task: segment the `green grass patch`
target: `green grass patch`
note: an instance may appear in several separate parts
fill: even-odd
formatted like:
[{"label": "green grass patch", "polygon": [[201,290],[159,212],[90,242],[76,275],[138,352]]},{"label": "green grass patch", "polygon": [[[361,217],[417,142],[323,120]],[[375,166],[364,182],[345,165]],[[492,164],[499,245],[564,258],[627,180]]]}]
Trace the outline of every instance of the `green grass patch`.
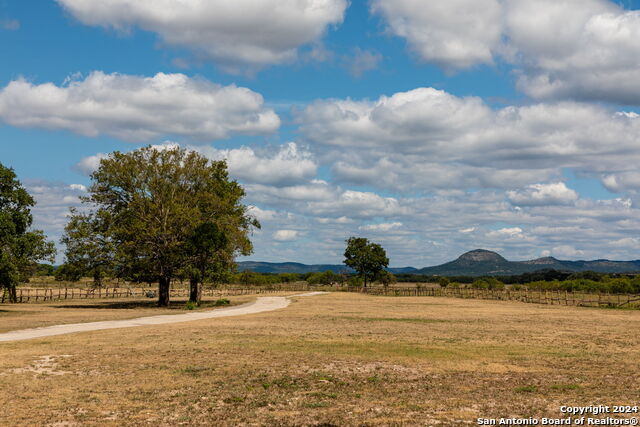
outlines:
[{"label": "green grass patch", "polygon": [[533,385],[526,385],[528,386],[524,386],[516,387],[515,390],[516,392],[521,393],[534,393],[538,391],[537,387]]}]

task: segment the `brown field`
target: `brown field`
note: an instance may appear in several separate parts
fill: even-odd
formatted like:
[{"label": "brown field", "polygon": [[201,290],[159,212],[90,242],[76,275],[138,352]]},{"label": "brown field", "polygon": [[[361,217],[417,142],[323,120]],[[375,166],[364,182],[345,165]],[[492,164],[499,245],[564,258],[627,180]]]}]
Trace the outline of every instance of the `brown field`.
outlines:
[{"label": "brown field", "polygon": [[[475,425],[476,417],[560,417],[560,405],[640,404],[640,311],[547,306],[512,302],[419,297],[381,297],[344,293],[296,299],[287,309],[247,316],[117,330],[100,331],[0,344],[0,425],[41,425],[62,426],[85,425],[260,425],[271,426],[336,425]],[[55,304],[0,306],[3,330],[29,326],[42,320],[59,323],[134,317],[160,312],[150,307],[64,309]],[[235,304],[251,297],[230,297]]]}]

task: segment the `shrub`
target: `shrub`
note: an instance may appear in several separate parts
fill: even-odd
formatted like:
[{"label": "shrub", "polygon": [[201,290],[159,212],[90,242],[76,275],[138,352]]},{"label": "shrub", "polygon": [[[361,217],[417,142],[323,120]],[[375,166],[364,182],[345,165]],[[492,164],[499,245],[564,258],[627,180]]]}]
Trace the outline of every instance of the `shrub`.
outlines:
[{"label": "shrub", "polygon": [[198,304],[194,302],[190,301],[187,301],[184,308],[187,310],[193,310],[197,308],[198,306]]},{"label": "shrub", "polygon": [[491,277],[484,278],[478,279],[473,282],[471,287],[475,289],[481,289],[500,290],[504,289],[504,284],[496,278]]},{"label": "shrub", "polygon": [[228,305],[230,304],[230,300],[225,298],[221,298],[221,299],[216,300],[214,304],[216,306],[221,306]]},{"label": "shrub", "polygon": [[349,286],[351,286],[358,287],[363,286],[363,281],[361,277],[357,276],[350,276],[347,282]]},{"label": "shrub", "polygon": [[440,277],[438,280],[438,285],[439,283],[440,287],[445,288],[450,284],[450,280],[446,277]]},{"label": "shrub", "polygon": [[396,277],[390,272],[386,271],[382,271],[379,275],[379,277],[377,278],[380,282],[385,288],[392,284],[396,283],[397,281]]}]

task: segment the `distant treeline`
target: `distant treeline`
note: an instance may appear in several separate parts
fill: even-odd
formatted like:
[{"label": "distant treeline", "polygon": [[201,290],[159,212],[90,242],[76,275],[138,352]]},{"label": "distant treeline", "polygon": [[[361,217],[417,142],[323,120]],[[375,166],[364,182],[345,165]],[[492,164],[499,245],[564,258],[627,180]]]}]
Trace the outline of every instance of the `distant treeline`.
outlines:
[{"label": "distant treeline", "polygon": [[[294,273],[261,273],[248,271],[232,273],[228,272],[209,277],[208,285],[224,284],[269,285],[285,283],[306,282],[311,285],[327,285],[336,284],[354,286],[362,286],[362,279],[354,273],[343,273],[339,274],[329,270],[322,272]],[[64,265],[56,267],[48,264],[39,264],[34,276],[53,276],[57,281],[76,282],[82,279],[81,272],[71,269]],[[395,276],[385,271],[375,278],[375,281],[384,285],[397,282]],[[143,278],[131,277],[127,279],[134,283],[143,283],[148,281]],[[178,279],[186,279],[179,276]]]},{"label": "distant treeline", "polygon": [[[638,276],[634,274],[616,273],[602,273],[589,271],[583,272],[572,272],[549,269],[515,275],[501,276],[468,276],[464,275],[460,276],[445,276],[451,282],[455,282],[465,284],[470,284],[479,279],[485,279],[494,278],[505,284],[525,284],[542,281],[561,281],[579,279],[586,279],[598,282],[611,278],[634,278]],[[443,276],[436,275],[396,274],[398,282],[411,283],[438,283]]]},{"label": "distant treeline", "polygon": [[505,289],[505,285],[510,285],[511,289],[517,290],[522,289],[594,293],[631,294],[640,294],[640,275],[624,274],[610,274],[594,272],[579,272],[573,273],[551,270],[543,271],[512,276],[496,277],[461,277],[439,278],[438,282],[441,286],[464,287],[479,289],[492,289],[496,290]]}]

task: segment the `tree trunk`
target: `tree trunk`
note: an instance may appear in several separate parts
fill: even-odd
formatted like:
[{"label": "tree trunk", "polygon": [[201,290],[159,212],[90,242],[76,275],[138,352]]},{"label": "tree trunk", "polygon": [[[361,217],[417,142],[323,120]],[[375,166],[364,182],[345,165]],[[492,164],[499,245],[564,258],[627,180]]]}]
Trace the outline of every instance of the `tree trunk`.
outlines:
[{"label": "tree trunk", "polygon": [[197,277],[190,277],[190,297],[189,301],[198,304],[200,304],[202,297],[202,285]]},{"label": "tree trunk", "polygon": [[94,281],[94,287],[99,288],[103,287],[102,286],[102,273],[99,268],[98,268],[94,269],[93,279]]},{"label": "tree trunk", "polygon": [[367,284],[367,275],[365,274],[363,275],[364,281],[364,287],[366,290]]},{"label": "tree trunk", "polygon": [[9,293],[9,301],[12,303],[17,303],[17,293],[15,284],[14,284],[7,286],[8,295]]},{"label": "tree trunk", "polygon": [[170,285],[171,281],[170,277],[161,277],[159,280],[159,289],[158,296],[159,294],[158,306],[169,306],[170,298]]}]

